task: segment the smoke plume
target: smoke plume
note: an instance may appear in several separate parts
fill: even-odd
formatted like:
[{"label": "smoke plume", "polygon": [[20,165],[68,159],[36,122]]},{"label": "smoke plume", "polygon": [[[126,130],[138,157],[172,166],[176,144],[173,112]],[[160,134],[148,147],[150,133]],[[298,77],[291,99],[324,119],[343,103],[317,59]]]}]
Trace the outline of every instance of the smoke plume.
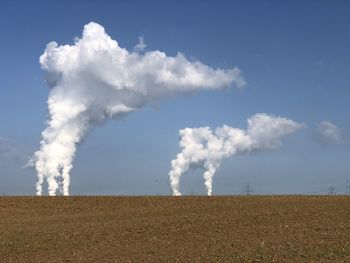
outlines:
[{"label": "smoke plume", "polygon": [[189,61],[180,52],[173,58],[160,51],[143,52],[146,46],[141,38],[139,45],[131,52],[119,46],[117,41],[113,40],[105,31],[101,25],[91,22],[85,26],[81,38],[76,38],[74,44],[60,46],[55,42],[49,43],[40,58],[40,64],[45,73],[46,82],[51,89],[48,100],[49,117],[47,123],[47,128],[43,131],[40,150],[35,153],[32,162],[36,169],[38,180],[36,186],[36,195],[43,195],[42,183],[47,179],[49,195],[56,195],[58,190],[65,195],[69,195],[70,173],[77,146],[93,127],[111,118],[118,119],[130,113],[139,109],[155,100],[182,93],[205,89],[219,89],[233,84],[239,87],[244,86],[245,82],[238,68],[228,69],[214,69],[197,61]]},{"label": "smoke plume", "polygon": [[168,174],[173,195],[181,195],[179,188],[180,179],[183,173],[193,166],[198,166],[203,167],[204,171],[203,177],[208,196],[212,194],[212,185],[213,177],[218,169],[223,158],[240,153],[258,150],[271,149],[279,148],[282,144],[281,139],[285,136],[292,133],[303,126],[287,118],[270,116],[262,113],[255,115],[248,119],[248,126],[247,130],[230,127],[225,125],[213,131],[208,127],[194,128],[186,128],[179,131],[180,139],[180,147],[183,149],[171,163],[171,170]]}]

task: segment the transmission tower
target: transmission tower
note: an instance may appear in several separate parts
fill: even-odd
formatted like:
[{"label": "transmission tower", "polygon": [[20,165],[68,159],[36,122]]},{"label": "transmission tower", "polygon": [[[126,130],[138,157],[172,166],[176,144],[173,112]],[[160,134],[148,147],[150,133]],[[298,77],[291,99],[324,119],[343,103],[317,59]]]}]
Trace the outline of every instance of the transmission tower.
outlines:
[{"label": "transmission tower", "polygon": [[350,180],[348,180],[350,179],[346,180],[345,193],[346,195],[350,195]]},{"label": "transmission tower", "polygon": [[335,195],[336,194],[335,191],[335,187],[331,186],[328,188],[328,195]]},{"label": "transmission tower", "polygon": [[245,194],[248,196],[252,194],[253,193],[253,189],[251,185],[250,186],[249,181],[246,185],[245,190]]}]

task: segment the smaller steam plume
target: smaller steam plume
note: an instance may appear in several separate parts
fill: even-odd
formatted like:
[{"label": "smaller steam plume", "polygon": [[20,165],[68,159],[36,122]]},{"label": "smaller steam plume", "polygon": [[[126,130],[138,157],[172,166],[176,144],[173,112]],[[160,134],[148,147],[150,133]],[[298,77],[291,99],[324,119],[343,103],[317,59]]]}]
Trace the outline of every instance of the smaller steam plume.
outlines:
[{"label": "smaller steam plume", "polygon": [[263,113],[259,113],[248,119],[248,126],[247,130],[235,128],[225,125],[213,131],[208,127],[192,128],[186,128],[179,131],[180,139],[180,147],[183,149],[171,163],[171,169],[169,176],[172,194],[177,196],[181,195],[179,188],[180,179],[183,173],[193,166],[199,166],[205,169],[203,176],[208,195],[212,195],[212,185],[213,177],[218,169],[223,158],[240,153],[278,148],[282,145],[281,140],[285,136],[294,132],[302,127],[302,125],[286,118],[271,116]]}]

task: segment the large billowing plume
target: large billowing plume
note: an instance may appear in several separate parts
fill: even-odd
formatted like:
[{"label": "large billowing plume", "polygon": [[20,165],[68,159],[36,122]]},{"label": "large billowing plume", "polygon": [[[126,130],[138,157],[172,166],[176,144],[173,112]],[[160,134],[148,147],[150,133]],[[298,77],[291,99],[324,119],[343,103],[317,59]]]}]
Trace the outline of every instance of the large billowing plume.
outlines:
[{"label": "large billowing plume", "polygon": [[212,185],[213,177],[220,165],[222,159],[236,154],[258,150],[271,149],[275,149],[282,145],[281,140],[284,136],[292,133],[303,126],[297,123],[292,120],[280,117],[275,117],[261,113],[255,115],[248,119],[248,126],[247,130],[230,127],[225,125],[213,131],[208,127],[194,128],[186,128],[179,131],[180,137],[180,147],[183,149],[171,163],[171,170],[169,174],[170,183],[173,195],[181,195],[179,188],[180,179],[183,173],[193,166],[199,166],[204,168],[204,172],[203,176],[208,195],[212,195]]},{"label": "large billowing plume", "polygon": [[241,88],[245,83],[239,69],[214,69],[197,61],[189,61],[180,53],[173,57],[168,56],[164,53],[159,51],[142,52],[145,47],[143,41],[131,52],[119,46],[117,41],[113,40],[105,31],[101,25],[92,22],[84,26],[82,37],[75,39],[75,44],[59,46],[56,42],[49,43],[40,58],[40,64],[45,73],[46,82],[51,89],[48,100],[49,117],[47,123],[47,127],[42,134],[41,149],[35,153],[32,161],[37,171],[38,181],[36,185],[36,195],[43,195],[42,183],[47,179],[49,195],[55,195],[58,190],[65,195],[69,194],[70,173],[77,146],[92,127],[102,123],[110,118],[117,119],[139,109],[157,99],[188,92],[205,89],[219,89],[233,84]]}]

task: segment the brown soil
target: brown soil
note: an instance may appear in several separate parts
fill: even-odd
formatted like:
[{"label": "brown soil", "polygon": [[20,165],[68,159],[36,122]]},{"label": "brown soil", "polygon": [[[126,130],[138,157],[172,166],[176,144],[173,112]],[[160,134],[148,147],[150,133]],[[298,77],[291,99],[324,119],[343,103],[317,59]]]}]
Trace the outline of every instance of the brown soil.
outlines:
[{"label": "brown soil", "polygon": [[307,197],[289,196],[241,197],[234,197],[0,197],[0,262],[350,262],[350,196],[311,196]]}]

